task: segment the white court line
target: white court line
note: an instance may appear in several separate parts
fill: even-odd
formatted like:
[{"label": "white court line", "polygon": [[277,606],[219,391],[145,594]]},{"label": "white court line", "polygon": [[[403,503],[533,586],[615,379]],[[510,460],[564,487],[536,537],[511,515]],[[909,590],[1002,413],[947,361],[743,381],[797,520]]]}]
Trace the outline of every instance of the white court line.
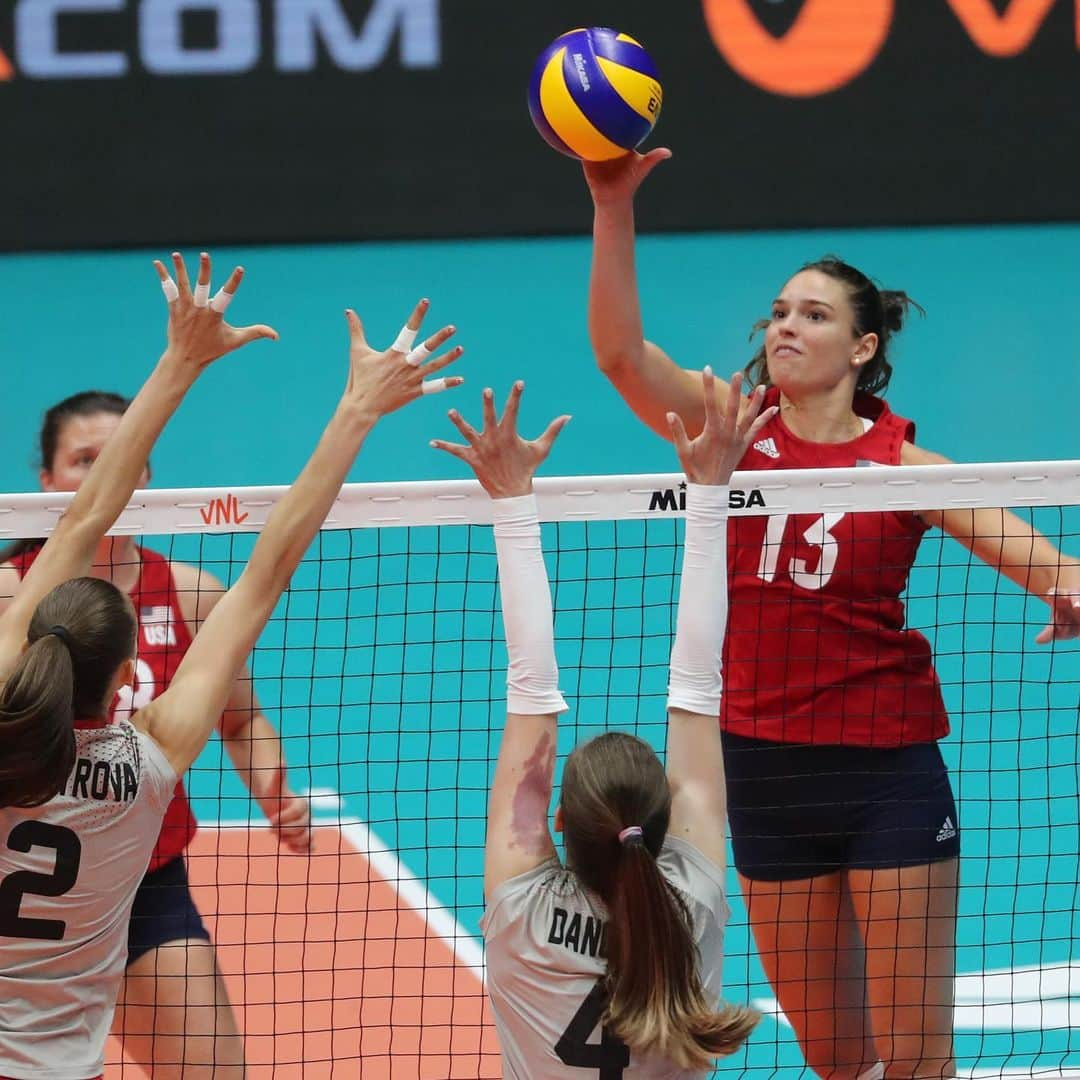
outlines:
[{"label": "white court line", "polygon": [[469,969],[484,985],[485,975],[482,949],[451,912],[434,897],[419,878],[415,876],[365,823],[357,820],[337,826],[344,836],[370,861],[382,878],[396,890],[401,898],[420,915],[434,933],[444,941],[459,964]]},{"label": "white court line", "polygon": [[[962,973],[956,979],[955,1027],[957,1031],[1003,1032],[1026,1032],[1080,1028],[1080,962],[1064,960],[1040,965]],[[1034,1066],[1023,1069],[1005,1067],[958,1070],[958,1077],[1004,1080],[1080,1080],[1080,1070],[1050,1071],[1051,1067]],[[792,1027],[775,998],[758,998],[752,1003],[760,1011],[785,1027]]]},{"label": "white court line", "polygon": [[[962,973],[956,976],[954,1026],[957,1031],[1000,1032],[1030,1032],[1080,1028],[1080,963],[1064,960],[1040,965]],[[754,1006],[783,1026],[791,1027],[775,997],[755,999]],[[1068,1075],[1080,1080],[1080,1071],[1074,1070]]]},{"label": "white court line", "polygon": [[[424,884],[364,822],[356,818],[337,816],[312,816],[312,827],[336,827],[355,849],[369,861],[378,874],[444,943],[460,965],[468,969],[484,986],[485,980],[483,949],[448,909],[437,900]],[[265,820],[242,820],[199,821],[199,829],[270,829]]]},{"label": "white court line", "polygon": [[965,1080],[980,1078],[999,1080],[1080,1080],[1080,1071],[1058,1072],[1049,1072],[1044,1070],[1032,1071],[1022,1071],[1006,1069],[982,1069],[966,1070],[960,1069],[957,1075]]}]

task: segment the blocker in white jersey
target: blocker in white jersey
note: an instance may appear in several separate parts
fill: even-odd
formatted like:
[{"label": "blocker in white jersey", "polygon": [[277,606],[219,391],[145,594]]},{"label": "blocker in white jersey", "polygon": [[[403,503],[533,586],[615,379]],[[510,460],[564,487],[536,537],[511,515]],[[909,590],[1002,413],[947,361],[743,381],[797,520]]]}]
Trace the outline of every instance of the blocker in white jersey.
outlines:
[{"label": "blocker in white jersey", "polygon": [[[582,887],[575,874],[553,859],[504,883],[492,894],[482,921],[486,951],[487,988],[498,1028],[505,1080],[562,1080],[590,1069],[603,1080],[690,1080],[706,1073],[674,1069],[667,1059],[633,1053],[625,1044],[602,1029],[601,1019],[606,1003],[602,981],[607,968],[604,953],[608,914],[600,898]],[[689,844],[668,835],[657,862],[665,878],[681,894],[689,910],[700,961],[700,980],[710,1002],[715,1008],[721,997],[724,930],[729,914],[721,868]]]},{"label": "blocker in white jersey", "polygon": [[[209,361],[272,331],[267,327],[231,328],[220,316],[243,276],[239,267],[209,307],[210,259],[204,253],[194,293],[180,254],[175,254],[176,281],[157,264],[170,309],[168,348],[157,368],[122,417],[0,619],[0,821],[6,837],[0,880],[0,991],[3,995],[0,1068],[15,1079],[86,1080],[100,1071],[109,1020],[124,965],[127,919],[138,882],[142,879],[175,784],[204,748],[241,670],[308,545],[325,520],[356,454],[378,418],[421,396],[434,383],[452,387],[459,378],[423,381],[461,355],[455,348],[423,365],[410,363],[397,344],[381,354],[366,343],[358,316],[349,312],[350,348],[345,391],[305,470],[270,514],[244,571],[204,621],[165,691],[137,711],[134,722],[108,727],[112,701],[135,677],[137,620],[129,598],[111,582],[86,575],[97,547],[131,497],[155,439],[185,392]],[[447,326],[423,342],[430,357],[455,331]],[[219,1080],[243,1074],[243,1060],[213,1068]],[[415,337],[428,306],[424,300],[414,309],[406,328]],[[92,729],[78,723],[80,717],[97,721]]]},{"label": "blocker in white jersey", "polygon": [[116,990],[126,959],[128,919],[136,887],[148,863],[178,777],[157,744],[126,721],[114,724],[94,722],[75,725],[76,759],[63,791],[41,807],[0,809],[0,1076],[57,1080],[82,1080],[102,1073],[104,1049],[114,1010]]},{"label": "blocker in white jersey", "polygon": [[491,390],[483,392],[484,430],[478,433],[454,411],[450,416],[469,445],[433,443],[467,462],[491,498],[508,660],[506,721],[488,805],[484,882],[487,905],[483,920],[489,993],[502,1050],[503,1075],[514,1080],[649,1080],[705,1077],[716,1058],[736,1052],[760,1018],[754,1010],[721,1002],[723,935],[728,913],[723,887],[726,808],[718,714],[721,696],[721,653],[727,613],[726,549],[728,481],[736,462],[775,409],[758,418],[763,392],[741,413],[736,378],[723,417],[716,403],[712,373],[707,368],[701,383],[707,425],[692,443],[674,415],[672,432],[688,479],[685,540],[676,636],[671,656],[666,767],[650,744],[624,732],[610,731],[577,745],[565,763],[554,828],[565,835],[566,865],[559,858],[547,819],[554,783],[558,715],[568,709],[558,688],[551,600],[532,478],[568,417],[557,418],[539,439],[527,443],[515,430],[523,383],[515,384],[501,421],[496,418]]}]

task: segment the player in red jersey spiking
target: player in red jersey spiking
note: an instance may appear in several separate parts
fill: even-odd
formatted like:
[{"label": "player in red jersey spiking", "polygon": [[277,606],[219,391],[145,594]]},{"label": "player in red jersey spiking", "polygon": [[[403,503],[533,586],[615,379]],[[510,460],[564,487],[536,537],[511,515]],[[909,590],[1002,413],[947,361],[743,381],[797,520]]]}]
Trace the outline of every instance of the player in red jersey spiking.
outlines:
[{"label": "player in red jersey spiking", "polygon": [[[731,829],[736,863],[762,963],[813,1070],[834,1079],[955,1076],[952,1024],[959,825],[949,779],[936,742],[949,730],[927,639],[905,627],[901,595],[923,533],[940,527],[1000,572],[1050,604],[1050,622],[1036,640],[1043,643],[1080,634],[1080,567],[1016,516],[1001,510],[739,517],[729,529],[730,619],[724,658],[723,727]],[[891,373],[887,350],[911,303],[905,294],[880,290],[862,272],[830,256],[803,267],[783,285],[764,324],[764,344],[748,368],[752,382],[768,387],[764,405],[780,407],[739,463],[742,470],[869,465],[936,465],[946,460],[914,444],[914,425],[894,415],[881,398]],[[596,208],[588,323],[597,362],[641,420],[668,438],[667,412],[679,414],[692,434],[702,429],[698,373],[682,369],[643,335],[635,275],[633,198],[640,183],[670,152],[658,149],[584,169]]]}]

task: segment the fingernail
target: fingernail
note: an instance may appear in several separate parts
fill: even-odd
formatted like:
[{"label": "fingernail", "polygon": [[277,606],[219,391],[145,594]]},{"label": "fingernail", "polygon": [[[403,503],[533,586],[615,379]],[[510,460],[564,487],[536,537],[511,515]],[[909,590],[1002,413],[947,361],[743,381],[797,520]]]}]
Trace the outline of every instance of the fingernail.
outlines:
[{"label": "fingernail", "polygon": [[708,376],[712,376],[713,371],[710,365],[705,365],[703,370],[704,374]]},{"label": "fingernail", "polygon": [[438,443],[434,440],[429,441],[429,446],[433,448],[438,448]]}]

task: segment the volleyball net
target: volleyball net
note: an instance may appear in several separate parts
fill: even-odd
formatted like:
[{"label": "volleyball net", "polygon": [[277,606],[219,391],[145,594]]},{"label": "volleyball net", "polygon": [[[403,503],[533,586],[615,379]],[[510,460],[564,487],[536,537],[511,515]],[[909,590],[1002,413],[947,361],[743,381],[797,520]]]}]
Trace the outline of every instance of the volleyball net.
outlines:
[{"label": "volleyball net", "polygon": [[[282,852],[215,739],[187,777],[200,829],[188,858],[194,894],[213,937],[246,1045],[251,1077],[498,1077],[498,1046],[484,1000],[479,930],[486,800],[505,716],[505,663],[489,502],[474,482],[346,485],[254,651],[250,666],[265,713],[281,731],[293,786],[311,797],[317,844],[309,858]],[[944,534],[926,536],[905,597],[908,624],[930,638],[953,729],[941,746],[952,776],[962,828],[955,1025],[960,1076],[1080,1076],[1080,755],[1080,645],[1035,646],[1049,610]],[[667,679],[681,556],[682,477],[667,475],[549,478],[536,481],[554,600],[557,657],[570,712],[560,720],[559,765],[576,742],[612,727],[634,731],[664,752]],[[806,515],[807,526],[827,514],[1010,507],[1065,553],[1080,554],[1080,462],[738,473],[732,483],[731,514]],[[113,531],[231,583],[237,577],[282,487],[138,492]],[[718,1076],[810,1076],[760,966],[733,871],[725,966],[726,1000],[753,1002],[767,1014],[743,1053],[723,1063]],[[63,496],[0,495],[0,541],[49,535],[64,507]],[[140,1076],[113,1045],[108,1076]]]}]

